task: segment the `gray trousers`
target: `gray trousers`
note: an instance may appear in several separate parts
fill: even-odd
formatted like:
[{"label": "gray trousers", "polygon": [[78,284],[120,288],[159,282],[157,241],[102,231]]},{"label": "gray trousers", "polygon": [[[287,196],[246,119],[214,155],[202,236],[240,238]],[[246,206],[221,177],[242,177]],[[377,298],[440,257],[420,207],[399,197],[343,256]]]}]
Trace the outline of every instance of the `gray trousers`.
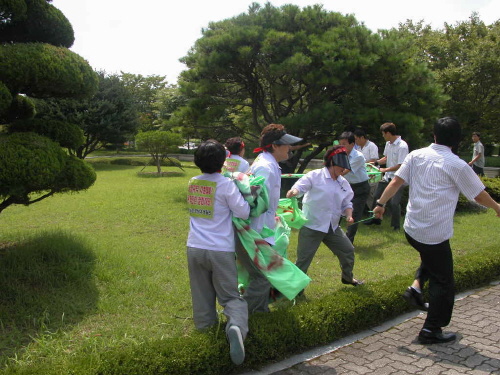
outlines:
[{"label": "gray trousers", "polygon": [[188,247],[187,252],[188,266],[192,299],[194,323],[197,329],[204,329],[218,323],[218,317],[216,309],[216,298],[221,306],[224,308],[223,313],[227,317],[226,334],[230,327],[234,325],[240,328],[244,340],[248,332],[248,315],[247,304],[243,298],[239,295],[238,286],[236,265],[234,252],[213,251],[209,250]]},{"label": "gray trousers", "polygon": [[236,236],[235,242],[236,244],[235,248],[238,260],[247,271],[249,274],[249,284],[244,292],[243,297],[248,305],[248,313],[261,312],[269,312],[269,298],[271,285],[259,269],[255,266],[253,261],[249,256],[238,237]]},{"label": "gray trousers", "polygon": [[349,281],[353,281],[354,253],[354,247],[351,242],[339,226],[333,231],[330,225],[328,233],[315,230],[303,226],[299,232],[298,241],[296,266],[306,273],[322,241],[332,252],[338,258],[342,272],[342,279]]}]

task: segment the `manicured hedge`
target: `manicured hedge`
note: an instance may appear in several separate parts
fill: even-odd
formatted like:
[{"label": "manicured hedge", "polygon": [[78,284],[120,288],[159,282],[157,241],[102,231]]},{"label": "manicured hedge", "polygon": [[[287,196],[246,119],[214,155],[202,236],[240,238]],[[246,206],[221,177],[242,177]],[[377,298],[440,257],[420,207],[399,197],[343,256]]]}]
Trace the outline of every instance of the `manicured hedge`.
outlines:
[{"label": "manicured hedge", "polygon": [[[495,201],[500,202],[500,178],[495,178],[481,177],[482,182],[485,186],[485,189]],[[472,205],[464,196],[460,194],[459,199],[457,206],[457,211],[465,211],[470,210]]]},{"label": "manicured hedge", "polygon": [[[85,159],[90,163],[94,165],[99,164],[123,165],[136,166],[143,166],[147,165],[150,166],[157,166],[152,158],[144,157],[101,157],[99,158]],[[178,159],[174,158],[169,158],[172,160],[166,159],[161,160],[161,166],[177,166],[181,164]]]}]

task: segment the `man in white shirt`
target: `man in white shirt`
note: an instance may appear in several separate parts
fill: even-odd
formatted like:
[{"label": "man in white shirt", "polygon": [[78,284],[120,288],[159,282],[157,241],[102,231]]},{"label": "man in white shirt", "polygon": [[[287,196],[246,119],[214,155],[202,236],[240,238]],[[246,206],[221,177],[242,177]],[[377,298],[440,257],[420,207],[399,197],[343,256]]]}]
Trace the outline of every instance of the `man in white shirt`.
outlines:
[{"label": "man in white shirt", "polygon": [[[370,190],[370,186],[368,182],[368,175],[365,166],[365,158],[362,153],[355,149],[355,135],[351,132],[343,132],[339,138],[339,144],[345,147],[348,157],[350,168],[343,171],[342,176],[349,182],[354,194],[352,201],[353,216],[354,222],[358,222],[362,218],[364,209]],[[353,245],[354,239],[359,225],[356,223],[349,226],[346,234]]]},{"label": "man in white shirt", "polygon": [[[374,203],[379,198],[386,187],[391,181],[393,178],[395,173],[400,167],[405,158],[408,154],[409,149],[407,144],[397,133],[395,124],[391,123],[384,123],[380,128],[382,135],[386,141],[384,152],[382,158],[373,163],[377,166],[381,164],[387,166],[384,168],[380,168],[380,171],[384,173],[383,180],[378,183],[374,198]],[[400,188],[391,199],[389,203],[389,206],[391,210],[391,225],[397,232],[400,228],[401,208],[400,204],[404,186],[401,186]],[[376,218],[374,218],[364,223],[366,225],[371,225],[373,224],[380,225],[381,221]]]},{"label": "man in white shirt", "polygon": [[[267,189],[269,202],[268,210],[259,216],[251,218],[250,227],[260,234],[265,227],[274,230],[276,223],[275,217],[280,197],[281,179],[281,171],[278,164],[279,162],[287,159],[290,145],[300,141],[303,139],[286,133],[283,125],[277,124],[269,124],[262,130],[260,138],[260,147],[253,151],[258,152],[262,151],[254,161],[250,168],[250,173],[257,177],[261,176],[265,178],[265,185]],[[271,285],[259,269],[255,266],[253,261],[243,247],[240,241],[236,240],[236,252],[238,259],[248,272],[250,278],[249,283],[244,293],[243,298],[247,301],[249,313],[258,312],[269,312],[268,304]],[[274,245],[274,236],[264,238],[269,244]]]},{"label": "man in white shirt", "polygon": [[457,146],[461,136],[460,124],[454,118],[446,117],[438,120],[434,126],[435,143],[425,148],[416,150],[409,154],[380,198],[374,211],[375,216],[381,218],[384,212],[384,207],[388,200],[407,182],[410,186],[406,217],[404,224],[405,235],[410,245],[419,252],[421,260],[414,282],[403,295],[407,301],[423,310],[428,309],[422,299],[421,289],[429,279],[429,295],[428,314],[418,338],[420,343],[425,344],[447,342],[456,339],[455,333],[443,333],[441,328],[448,325],[451,319],[454,301],[453,259],[449,241],[453,234],[453,218],[459,194],[460,193],[484,206],[494,209],[500,218],[500,205],[490,197],[480,179],[467,164],[452,152],[452,147]]},{"label": "man in white shirt", "polygon": [[476,174],[480,176],[484,176],[484,168],[485,164],[484,147],[480,140],[480,132],[472,132],[472,140],[474,143],[472,160],[468,163],[472,168]]},{"label": "man in white shirt", "polygon": [[377,145],[366,138],[366,134],[364,130],[360,129],[356,129],[354,132],[355,142],[355,149],[362,153],[365,158],[366,162],[372,163],[379,159],[378,149]]}]

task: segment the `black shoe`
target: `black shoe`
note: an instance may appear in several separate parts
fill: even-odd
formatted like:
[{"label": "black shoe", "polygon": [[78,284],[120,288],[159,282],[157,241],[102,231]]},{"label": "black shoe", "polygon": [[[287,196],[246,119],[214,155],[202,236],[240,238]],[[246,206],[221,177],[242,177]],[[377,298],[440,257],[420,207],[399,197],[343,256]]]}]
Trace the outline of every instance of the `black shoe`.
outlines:
[{"label": "black shoe", "polygon": [[457,338],[455,333],[432,332],[421,330],[418,336],[418,342],[422,344],[447,343],[446,342],[454,341]]},{"label": "black shoe", "polygon": [[372,218],[364,222],[364,225],[373,225],[373,224],[377,225],[381,225],[382,220],[378,218]]},{"label": "black shoe", "polygon": [[342,278],[341,280],[342,284],[352,285],[355,286],[359,286],[364,284],[364,281],[353,279],[351,280],[353,281],[348,281]]},{"label": "black shoe", "polygon": [[410,304],[423,311],[428,311],[428,304],[423,301],[422,293],[417,292],[416,290],[411,287],[408,287],[406,291],[402,294],[402,297]]},{"label": "black shoe", "polygon": [[400,227],[399,226],[397,227],[393,227],[393,230],[396,231],[400,231]]}]

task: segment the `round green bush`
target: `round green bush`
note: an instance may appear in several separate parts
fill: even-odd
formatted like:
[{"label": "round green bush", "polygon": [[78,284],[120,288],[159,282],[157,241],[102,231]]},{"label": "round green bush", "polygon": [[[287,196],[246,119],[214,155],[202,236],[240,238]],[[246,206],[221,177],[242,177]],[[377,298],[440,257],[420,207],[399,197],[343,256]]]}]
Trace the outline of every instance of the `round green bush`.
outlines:
[{"label": "round green bush", "polygon": [[32,100],[26,96],[20,95],[16,95],[12,101],[6,117],[7,122],[14,121],[18,119],[28,119],[34,117],[35,113],[35,106]]},{"label": "round green bush", "polygon": [[14,133],[0,136],[0,196],[5,198],[11,196],[16,197],[16,203],[28,203],[30,194],[36,192],[53,192],[76,191],[86,189],[94,183],[96,176],[93,168],[82,160],[66,154],[56,142],[35,133]]},{"label": "round green bush", "polygon": [[86,162],[74,156],[69,155],[66,159],[66,164],[55,183],[54,190],[63,192],[66,191],[75,191],[84,190],[92,186],[96,179],[96,173],[92,166]]},{"label": "round green bush", "polygon": [[96,73],[81,56],[65,48],[40,43],[0,44],[0,79],[9,89],[13,93],[22,93],[35,98],[62,97],[84,98],[92,95],[96,92],[98,85],[98,78]]},{"label": "round green bush", "polygon": [[66,163],[67,156],[58,144],[47,138],[34,133],[14,133],[9,135],[2,135],[0,138],[0,196],[24,196],[32,192],[42,191],[51,189]]},{"label": "round green bush", "polygon": [[9,126],[9,132],[33,132],[47,137],[59,143],[61,147],[65,147],[74,150],[83,144],[84,140],[83,130],[79,127],[77,125],[61,121],[34,118],[36,119],[21,120],[15,122]]}]

